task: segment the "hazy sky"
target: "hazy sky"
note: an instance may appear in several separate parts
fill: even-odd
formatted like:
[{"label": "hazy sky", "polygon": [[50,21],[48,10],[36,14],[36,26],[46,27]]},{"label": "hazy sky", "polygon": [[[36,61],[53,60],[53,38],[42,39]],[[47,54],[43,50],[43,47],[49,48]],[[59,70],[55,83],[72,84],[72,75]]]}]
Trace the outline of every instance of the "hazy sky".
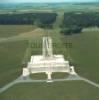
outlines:
[{"label": "hazy sky", "polygon": [[12,1],[12,3],[17,2],[92,2],[99,1],[99,0],[0,0],[0,3],[9,3],[7,2],[11,3]]}]

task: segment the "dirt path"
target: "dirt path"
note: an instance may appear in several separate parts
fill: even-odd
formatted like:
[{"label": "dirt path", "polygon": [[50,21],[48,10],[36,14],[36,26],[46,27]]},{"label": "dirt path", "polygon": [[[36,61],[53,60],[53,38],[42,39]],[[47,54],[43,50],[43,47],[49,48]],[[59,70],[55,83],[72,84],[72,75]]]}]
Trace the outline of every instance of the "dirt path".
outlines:
[{"label": "dirt path", "polygon": [[32,31],[20,34],[16,36],[5,38],[0,38],[0,43],[9,42],[17,41],[24,40],[28,40],[35,37],[42,36],[44,34],[44,30],[40,28],[38,28]]}]

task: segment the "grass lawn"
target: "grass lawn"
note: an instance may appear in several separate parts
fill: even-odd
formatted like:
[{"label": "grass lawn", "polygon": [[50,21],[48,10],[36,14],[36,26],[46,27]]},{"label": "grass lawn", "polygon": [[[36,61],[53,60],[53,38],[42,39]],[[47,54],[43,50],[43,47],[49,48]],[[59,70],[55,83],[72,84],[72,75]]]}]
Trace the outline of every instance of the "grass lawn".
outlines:
[{"label": "grass lawn", "polygon": [[27,42],[25,41],[19,41],[17,42],[12,42],[4,43],[0,44],[0,87],[4,86],[6,84],[15,79],[20,75],[21,75],[22,71],[22,67],[23,67],[22,65],[22,61],[26,50],[27,44]]},{"label": "grass lawn", "polygon": [[65,73],[58,72],[56,73],[52,73],[52,78],[55,79],[60,79],[63,78],[61,79],[66,78],[68,77],[68,74],[64,72]]},{"label": "grass lawn", "polygon": [[65,82],[49,83],[28,83],[18,84],[14,86],[8,90],[1,94],[0,95],[0,99],[3,100],[18,100],[16,99],[21,100],[99,100],[99,89],[88,84],[84,82],[80,81],[73,81],[71,82]]},{"label": "grass lawn", "polygon": [[34,73],[36,74],[32,74],[31,73],[30,78],[34,79],[38,79],[36,80],[41,79],[47,79],[47,77],[46,73]]},{"label": "grass lawn", "polygon": [[[24,64],[25,61],[27,64],[27,60],[31,60],[29,59],[28,58],[32,55],[29,55],[30,50],[28,50],[29,48],[26,47],[28,46],[28,41],[22,41],[18,40],[17,42],[10,42],[0,43],[0,87],[1,87],[12,81],[18,77],[18,76],[22,74],[22,68],[27,66],[22,65],[24,66],[21,65]],[[20,34],[24,32],[29,33],[27,32],[33,31],[34,27],[32,26],[26,25],[28,26],[24,25],[0,25],[0,37],[8,37]],[[40,36],[38,35],[38,36],[34,34],[44,34],[43,33],[43,31],[40,33],[40,29],[37,29],[37,31],[33,33],[34,39],[32,40],[33,42],[38,40],[36,39]],[[32,48],[34,53],[35,54],[34,50],[35,52],[37,50],[36,48],[38,47],[35,47],[35,50]],[[28,35],[27,33],[25,37],[29,36]],[[24,57],[25,52],[26,54]],[[27,49],[27,51],[25,50]],[[40,49],[39,51],[41,51]],[[32,36],[31,37],[32,39]]]},{"label": "grass lawn", "polygon": [[99,83],[99,77],[98,79],[99,73],[99,31],[95,30],[93,31],[84,31],[83,33],[76,35],[72,35],[74,36],[69,37],[71,42],[72,42],[72,48],[68,50],[68,54],[69,53],[73,63],[76,69],[76,72],[80,74],[80,75],[85,77],[89,79],[98,83]]},{"label": "grass lawn", "polygon": [[8,37],[18,35],[25,32],[34,31],[32,30],[36,28],[35,27],[31,25],[0,25],[0,38],[4,37]]},{"label": "grass lawn", "polygon": [[[35,73],[37,74],[32,74],[31,73],[30,78],[35,79],[47,79],[47,74],[45,73]],[[52,73],[52,75],[51,75],[53,79],[58,79],[63,78],[61,79],[68,77],[68,73],[67,75],[64,71],[64,73],[58,72],[56,73]]]}]

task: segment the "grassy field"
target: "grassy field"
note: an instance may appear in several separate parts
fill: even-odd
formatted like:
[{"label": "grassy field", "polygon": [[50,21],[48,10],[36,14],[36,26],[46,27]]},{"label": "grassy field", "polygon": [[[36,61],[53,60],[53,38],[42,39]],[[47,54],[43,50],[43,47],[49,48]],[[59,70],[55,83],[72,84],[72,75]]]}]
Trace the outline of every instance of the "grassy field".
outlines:
[{"label": "grassy field", "polygon": [[35,79],[47,79],[47,75],[44,73],[39,73],[35,74],[31,74],[30,77],[30,78]]},{"label": "grassy field", "polygon": [[[36,54],[36,53],[41,51],[43,49],[39,49],[39,46],[37,51],[37,43],[35,46],[35,42],[37,42],[42,43],[39,41],[42,41],[42,34],[44,34],[44,31],[42,29],[38,28],[34,29],[36,28],[34,26],[18,25],[12,25],[14,26],[10,25],[9,26],[7,25],[0,25],[0,38],[4,38],[15,36],[16,37],[11,38],[12,42],[11,43],[10,38],[9,39],[9,40],[5,42],[1,42],[0,45],[0,87],[1,87],[12,81],[22,74],[22,68],[25,67],[21,65],[25,63],[24,62],[28,63],[26,62],[31,59],[27,59],[32,55],[28,55],[31,54]],[[29,46],[28,48],[29,43],[28,40],[33,42],[34,47],[32,48],[33,52],[31,53],[30,54]]]},{"label": "grassy field", "polygon": [[35,27],[31,25],[0,25],[0,38],[4,37],[8,37],[17,35],[31,31],[34,31],[32,30],[36,28]]},{"label": "grassy field", "polygon": [[[33,79],[47,79],[47,74],[45,73],[38,73],[40,74],[36,73],[38,74],[32,74],[29,76]],[[58,79],[63,78],[61,79],[68,77],[68,74],[59,72],[55,73],[52,73],[52,78],[54,79]]]},{"label": "grassy field", "polygon": [[5,92],[1,94],[0,95],[0,99],[3,100],[18,100],[16,99],[21,100],[99,100],[99,89],[92,86],[81,81],[77,81],[73,82],[65,82],[49,83],[50,84],[46,83],[36,83],[18,84],[14,86]]},{"label": "grassy field", "polygon": [[58,72],[56,73],[52,73],[52,78],[55,79],[59,79],[68,77],[69,74],[65,73]]},{"label": "grassy field", "polygon": [[95,30],[97,31],[93,30],[95,31],[87,31],[85,30],[84,32],[78,35],[73,35],[70,40],[72,43],[72,47],[73,48],[69,49],[69,52],[71,56],[72,61],[74,64],[77,72],[81,75],[85,77],[98,83],[99,83],[99,77],[98,79],[99,73],[99,60],[98,62],[99,56],[99,31]]},{"label": "grassy field", "polygon": [[0,44],[0,87],[1,87],[15,79],[20,75],[21,75],[22,71],[22,67],[23,67],[22,65],[22,61],[26,50],[27,44],[27,42],[25,41],[17,41],[19,42],[14,42],[4,43]]}]

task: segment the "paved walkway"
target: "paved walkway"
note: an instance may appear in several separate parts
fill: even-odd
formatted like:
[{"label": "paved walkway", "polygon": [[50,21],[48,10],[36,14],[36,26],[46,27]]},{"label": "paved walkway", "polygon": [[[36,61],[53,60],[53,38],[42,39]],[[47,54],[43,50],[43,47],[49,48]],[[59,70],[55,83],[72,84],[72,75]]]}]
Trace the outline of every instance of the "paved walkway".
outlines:
[{"label": "paved walkway", "polygon": [[82,80],[98,88],[99,88],[99,84],[94,82],[82,77],[80,77]]},{"label": "paved walkway", "polygon": [[26,83],[39,82],[50,82],[63,81],[75,81],[80,80],[85,81],[85,82],[90,84],[98,88],[99,88],[99,84],[97,84],[89,80],[78,75],[69,75],[69,77],[68,78],[60,79],[46,80],[48,79],[42,80],[34,80],[28,77],[26,79],[21,76],[12,82],[1,88],[0,89],[0,93],[2,93],[7,90],[14,85],[20,83]]}]

